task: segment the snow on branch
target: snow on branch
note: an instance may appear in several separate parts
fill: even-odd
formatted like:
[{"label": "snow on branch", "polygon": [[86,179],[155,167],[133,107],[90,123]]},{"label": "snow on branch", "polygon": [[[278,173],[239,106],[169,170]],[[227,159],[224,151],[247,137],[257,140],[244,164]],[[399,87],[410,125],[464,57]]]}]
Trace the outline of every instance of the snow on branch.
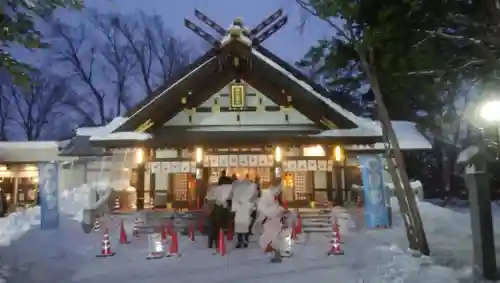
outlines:
[{"label": "snow on branch", "polygon": [[424,32],[434,37],[436,37],[453,40],[470,42],[471,43],[478,45],[483,45],[483,42],[480,40],[476,38],[471,37],[467,37],[459,35],[453,35],[437,31],[430,31],[426,30]]}]

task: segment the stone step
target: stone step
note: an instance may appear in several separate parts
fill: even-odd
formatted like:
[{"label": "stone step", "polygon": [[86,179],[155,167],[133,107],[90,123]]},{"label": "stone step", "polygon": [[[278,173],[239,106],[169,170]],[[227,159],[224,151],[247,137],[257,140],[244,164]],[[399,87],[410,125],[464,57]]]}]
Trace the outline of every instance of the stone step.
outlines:
[{"label": "stone step", "polygon": [[[206,217],[206,215],[199,211],[177,212],[166,212],[164,211],[160,212],[156,211],[154,212],[142,212],[140,218],[143,222],[136,226],[140,233],[145,234],[154,233],[161,230],[161,228],[166,226],[171,220],[173,225],[173,229],[181,233],[187,233],[190,221],[194,221],[195,227],[197,231],[198,225],[199,217]],[[208,219],[205,219],[205,227],[204,231],[208,231]]]},{"label": "stone step", "polygon": [[324,214],[322,215],[300,215],[300,218],[302,218],[302,220],[307,220],[322,219],[324,220],[332,218],[331,217],[331,215]]},{"label": "stone step", "polygon": [[329,211],[331,209],[327,208],[298,208],[298,211],[301,212],[306,212],[304,213],[310,212],[325,211],[325,210]]},{"label": "stone step", "polygon": [[331,210],[327,209],[323,210],[313,210],[303,211],[299,210],[299,213],[302,215],[315,215],[330,214],[331,212]]},{"label": "stone step", "polygon": [[332,225],[328,223],[324,223],[326,224],[319,224],[313,225],[301,226],[304,228],[326,228],[331,229]]},{"label": "stone step", "polygon": [[327,221],[319,220],[317,221],[303,221],[302,224],[304,226],[308,226],[325,225],[325,224],[330,225],[331,223],[331,221]]},{"label": "stone step", "polygon": [[331,235],[331,229],[321,228],[303,228],[303,232],[306,233],[318,233],[327,235]]}]

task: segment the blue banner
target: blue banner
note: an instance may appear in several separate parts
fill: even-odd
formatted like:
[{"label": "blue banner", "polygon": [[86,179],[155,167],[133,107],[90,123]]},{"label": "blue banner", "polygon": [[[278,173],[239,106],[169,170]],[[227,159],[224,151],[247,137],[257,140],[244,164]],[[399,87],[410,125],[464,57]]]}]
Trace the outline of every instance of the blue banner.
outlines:
[{"label": "blue banner", "polygon": [[364,192],[365,208],[365,222],[367,228],[388,228],[389,226],[388,208],[387,203],[387,194],[383,179],[383,165],[380,156],[376,155],[360,155],[359,158],[361,172]]},{"label": "blue banner", "polygon": [[58,163],[52,162],[48,163],[39,164],[38,168],[39,174],[39,185],[38,187],[40,200],[41,214],[41,229],[44,230],[57,229],[59,226],[59,188]]}]

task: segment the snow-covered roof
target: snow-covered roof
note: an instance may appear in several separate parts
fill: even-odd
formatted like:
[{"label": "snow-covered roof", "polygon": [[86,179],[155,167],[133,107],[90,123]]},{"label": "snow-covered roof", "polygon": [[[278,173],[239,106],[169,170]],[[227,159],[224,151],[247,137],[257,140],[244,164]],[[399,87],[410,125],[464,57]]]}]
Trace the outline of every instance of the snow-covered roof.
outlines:
[{"label": "snow-covered roof", "polygon": [[104,126],[96,127],[83,127],[79,128],[76,130],[77,136],[86,136],[101,135],[105,135],[110,133],[116,129],[124,123],[128,118],[124,117],[115,117],[111,122]]},{"label": "snow-covered roof", "polygon": [[[412,122],[406,121],[392,121],[391,123],[394,130],[399,143],[400,148],[404,150],[421,150],[432,149],[432,145],[422,133],[416,128],[416,124]],[[372,146],[368,147],[365,145],[354,145],[346,147],[346,150],[354,150],[358,151],[367,150],[382,150],[386,148],[385,143],[377,143]],[[376,125],[381,131],[380,122],[375,122]]]},{"label": "snow-covered roof", "polygon": [[170,88],[171,89],[187,78],[193,73],[197,71],[207,64],[218,58],[214,56],[209,59],[205,61],[195,68],[190,72],[186,74],[172,84],[166,88],[159,94],[154,97],[147,103],[141,107],[136,111],[128,118],[125,118],[125,120],[122,124],[128,119],[133,117],[138,113],[142,111],[149,106],[154,103],[169,92]]},{"label": "snow-covered roof", "polygon": [[272,60],[255,49],[252,49],[252,54],[253,54],[260,59],[265,62],[273,68],[280,72],[291,80],[295,82],[307,91],[325,103],[333,109],[351,121],[366,135],[372,136],[381,134],[381,132],[376,125],[376,123],[372,120],[358,116],[353,113],[346,110],[342,107],[326,97],[322,95],[316,91],[307,83],[297,78],[291,73],[281,66]]},{"label": "snow-covered roof", "polygon": [[66,160],[58,155],[60,146],[58,142],[54,141],[7,141],[5,142],[0,142],[0,162],[18,162],[20,163],[25,162],[29,163],[34,162],[47,162],[59,160]]},{"label": "snow-covered roof", "polygon": [[130,140],[143,141],[147,140],[152,139],[152,135],[147,133],[137,132],[116,132],[114,133],[110,133],[103,135],[94,135],[90,137],[90,141],[102,141],[107,140],[105,141],[120,140]]}]

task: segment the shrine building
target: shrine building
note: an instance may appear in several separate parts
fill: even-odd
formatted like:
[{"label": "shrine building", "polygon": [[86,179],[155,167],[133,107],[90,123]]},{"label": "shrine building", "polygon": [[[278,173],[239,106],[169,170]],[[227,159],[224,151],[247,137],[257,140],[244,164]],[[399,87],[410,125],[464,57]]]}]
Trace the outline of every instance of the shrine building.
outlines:
[{"label": "shrine building", "polygon": [[[350,188],[360,177],[358,154],[385,153],[386,146],[382,141],[382,132],[379,122],[357,116],[333,101],[325,90],[302,73],[264,47],[262,43],[285,24],[287,19],[280,10],[252,29],[247,28],[237,19],[229,29],[224,29],[197,11],[196,16],[215,31],[218,36],[212,36],[187,19],[185,25],[211,44],[212,48],[171,81],[159,88],[124,117],[118,117],[103,131],[77,135],[60,154],[67,156],[88,156],[128,151],[133,151],[136,164],[132,169],[131,185],[136,188],[138,210],[151,204],[161,207],[168,203],[178,207],[185,207],[197,196],[190,178],[207,183],[225,170],[227,175],[241,178],[259,179],[263,187],[278,176],[284,180],[284,197],[293,206],[304,206],[313,201],[351,200]],[[402,149],[414,150],[430,148],[430,144],[411,122],[392,121]],[[88,150],[101,152],[79,151],[75,143],[87,142]]]}]

